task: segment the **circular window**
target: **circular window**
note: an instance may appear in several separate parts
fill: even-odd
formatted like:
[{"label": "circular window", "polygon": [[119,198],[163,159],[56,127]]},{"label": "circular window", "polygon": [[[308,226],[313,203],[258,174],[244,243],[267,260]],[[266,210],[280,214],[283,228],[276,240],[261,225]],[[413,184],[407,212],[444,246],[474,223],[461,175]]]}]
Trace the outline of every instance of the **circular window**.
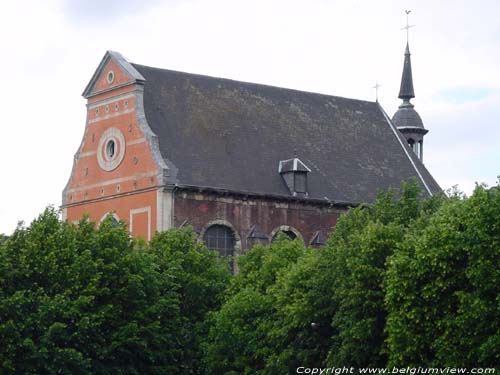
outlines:
[{"label": "circular window", "polygon": [[97,149],[97,157],[99,166],[106,171],[110,171],[116,169],[122,161],[124,157],[126,145],[123,133],[119,129],[112,127],[114,128],[109,128],[101,135]]},{"label": "circular window", "polygon": [[115,76],[113,71],[112,70],[108,72],[107,77],[107,81],[109,84],[113,83]]}]

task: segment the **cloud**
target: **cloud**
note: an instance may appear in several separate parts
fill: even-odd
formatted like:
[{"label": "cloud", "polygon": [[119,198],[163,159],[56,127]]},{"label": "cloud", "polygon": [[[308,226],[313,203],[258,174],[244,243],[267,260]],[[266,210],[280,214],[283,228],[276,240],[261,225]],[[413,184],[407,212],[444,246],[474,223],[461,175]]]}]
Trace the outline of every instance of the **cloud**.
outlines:
[{"label": "cloud", "polygon": [[[108,24],[128,16],[136,16],[161,3],[161,0],[108,0],[104,1],[100,0],[64,0],[62,4],[63,12],[70,21],[75,22],[80,25],[85,24]],[[170,1],[171,4],[177,1]]]}]

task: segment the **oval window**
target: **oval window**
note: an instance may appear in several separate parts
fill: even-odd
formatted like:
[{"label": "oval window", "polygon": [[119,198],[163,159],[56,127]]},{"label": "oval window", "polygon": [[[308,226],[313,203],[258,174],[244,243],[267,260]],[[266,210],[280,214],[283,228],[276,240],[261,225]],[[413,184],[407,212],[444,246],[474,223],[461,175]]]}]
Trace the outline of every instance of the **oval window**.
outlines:
[{"label": "oval window", "polygon": [[109,160],[113,159],[116,153],[116,145],[114,140],[112,139],[110,140],[109,140],[106,146],[106,155]]}]

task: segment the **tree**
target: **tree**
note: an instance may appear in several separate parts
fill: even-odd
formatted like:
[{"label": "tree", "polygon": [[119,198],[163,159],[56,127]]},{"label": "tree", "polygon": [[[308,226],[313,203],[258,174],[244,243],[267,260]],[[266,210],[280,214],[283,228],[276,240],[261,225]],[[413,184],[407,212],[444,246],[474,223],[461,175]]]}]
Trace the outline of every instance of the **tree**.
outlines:
[{"label": "tree", "polygon": [[277,374],[268,364],[275,351],[270,333],[273,329],[276,314],[275,297],[272,289],[281,276],[305,255],[307,251],[302,243],[298,240],[290,241],[283,233],[267,247],[259,245],[255,247],[244,256],[238,257],[239,274],[234,277],[229,288],[227,298],[220,309],[209,316],[211,326],[208,337],[205,341],[205,366],[209,374]]},{"label": "tree", "polygon": [[401,191],[381,192],[373,205],[352,209],[340,218],[326,246],[302,258],[287,271],[273,287],[277,310],[274,329],[269,331],[274,339],[277,362],[286,363],[290,374],[299,365],[310,367],[327,366],[381,367],[385,365],[387,358],[384,329],[386,318],[383,283],[386,270],[386,258],[396,251],[405,234],[411,226],[427,217],[439,207],[442,197],[425,200],[421,198],[419,186],[414,182],[403,184]]},{"label": "tree", "polygon": [[182,329],[181,354],[179,360],[179,373],[185,374],[202,372],[200,340],[208,334],[208,328],[206,321],[206,315],[211,311],[218,310],[223,302],[224,292],[231,278],[231,274],[224,259],[220,258],[216,251],[208,250],[203,243],[197,242],[191,228],[179,230],[174,229],[164,232],[156,233],[149,246],[149,250],[155,255],[156,264],[162,274],[170,269],[174,269],[172,276],[177,288],[180,300],[179,312]]},{"label": "tree", "polygon": [[209,337],[208,361],[211,365],[212,373],[228,374],[245,373],[269,374],[294,373],[298,366],[315,367],[338,366],[368,367],[384,367],[387,362],[386,334],[385,329],[387,314],[384,284],[388,258],[398,250],[410,228],[424,226],[443,202],[443,197],[436,197],[429,200],[422,199],[420,190],[415,182],[409,182],[399,191],[381,192],[373,205],[352,209],[340,218],[326,246],[319,250],[305,249],[296,243],[285,241],[271,244],[270,248],[256,247],[240,260],[242,272],[232,281],[230,295],[219,311],[213,315],[214,322]]},{"label": "tree", "polygon": [[478,185],[470,198],[456,195],[445,203],[424,227],[416,228],[406,237],[401,249],[390,258],[386,286],[386,301],[389,312],[387,326],[390,365],[428,366],[499,367],[500,360],[500,187],[487,188]]},{"label": "tree", "polygon": [[123,224],[115,225],[109,218],[98,227],[84,219],[77,226],[59,220],[56,210],[48,209],[27,228],[19,227],[9,239],[0,246],[0,346],[0,371],[4,374],[160,374],[176,372],[182,348],[179,286],[175,281],[175,268],[166,265],[159,269],[153,253],[135,249]]},{"label": "tree", "polygon": [[379,367],[385,366],[387,359],[385,327],[387,313],[384,303],[385,292],[383,286],[387,268],[385,260],[397,251],[407,232],[420,221],[425,221],[439,206],[443,198],[438,196],[430,200],[422,199],[420,188],[414,180],[403,184],[400,192],[393,191],[381,192],[373,206],[361,207],[352,210],[340,220],[324,251],[324,256],[330,261],[331,284],[335,286],[331,293],[335,308],[332,317],[331,324],[335,333],[332,337],[332,342],[327,361],[330,366]]}]

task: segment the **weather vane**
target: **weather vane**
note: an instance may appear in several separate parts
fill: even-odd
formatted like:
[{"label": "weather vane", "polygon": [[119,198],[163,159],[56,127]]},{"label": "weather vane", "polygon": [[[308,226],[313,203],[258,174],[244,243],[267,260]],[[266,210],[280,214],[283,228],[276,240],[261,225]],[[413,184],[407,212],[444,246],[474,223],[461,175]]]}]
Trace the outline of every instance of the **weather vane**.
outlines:
[{"label": "weather vane", "polygon": [[377,80],[375,86],[372,87],[375,89],[376,93],[376,101],[378,104],[378,88],[382,86],[378,84],[378,82]]},{"label": "weather vane", "polygon": [[409,30],[410,28],[416,26],[414,25],[409,25],[409,15],[411,12],[411,10],[405,10],[407,21],[407,25],[400,30],[405,30],[406,28],[407,36],[407,44],[409,41]]}]

